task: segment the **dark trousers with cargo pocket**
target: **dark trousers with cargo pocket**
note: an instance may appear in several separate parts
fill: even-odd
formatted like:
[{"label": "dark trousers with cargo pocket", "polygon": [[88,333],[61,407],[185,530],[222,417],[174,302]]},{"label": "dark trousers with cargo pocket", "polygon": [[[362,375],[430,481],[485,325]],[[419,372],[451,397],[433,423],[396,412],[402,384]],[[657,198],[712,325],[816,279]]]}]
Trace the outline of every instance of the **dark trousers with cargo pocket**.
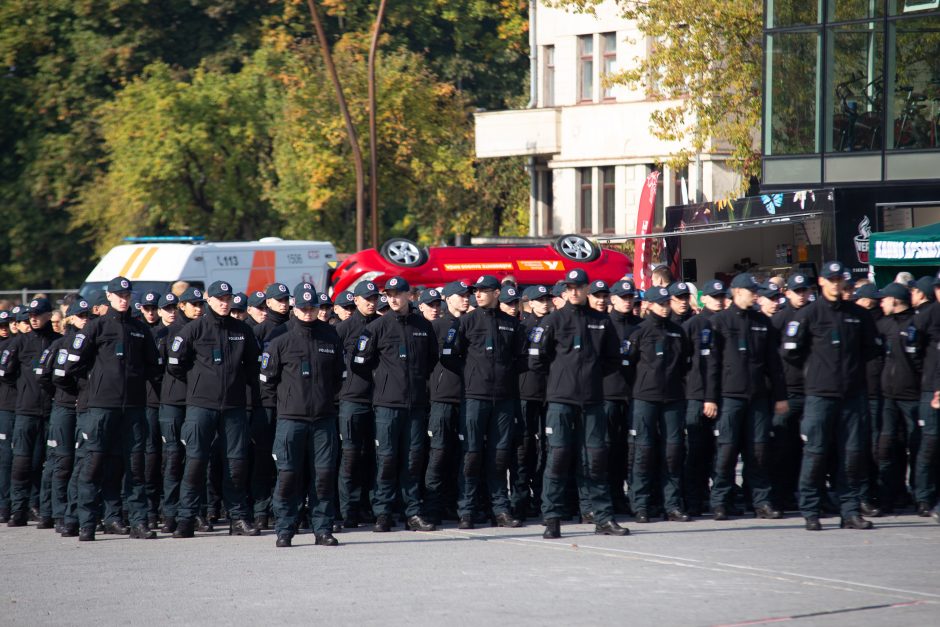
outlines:
[{"label": "dark trousers with cargo pocket", "polygon": [[68,508],[68,486],[73,472],[75,457],[76,409],[58,405],[54,405],[51,413],[47,436],[47,457],[46,464],[50,470],[50,486],[51,514],[54,519],[64,519]]},{"label": "dark trousers with cargo pocket", "polygon": [[547,444],[547,453],[542,492],[542,513],[544,519],[560,519],[566,515],[566,486],[572,461],[576,459],[576,479],[581,500],[588,499],[588,503],[581,502],[581,511],[593,511],[596,524],[603,524],[613,519],[613,510],[608,479],[607,419],[602,402],[581,407],[569,404],[550,402],[547,407],[545,433]]},{"label": "dark trousers with cargo pocket", "polygon": [[15,421],[15,414],[11,411],[0,411],[0,510],[9,514],[11,507],[11,476],[13,453],[12,449],[13,433]]},{"label": "dark trousers with cargo pocket", "polygon": [[177,517],[180,494],[180,490],[185,458],[185,449],[180,440],[180,435],[186,412],[186,406],[162,404],[159,409],[159,424],[164,456],[162,510],[165,518],[173,518]]},{"label": "dark trousers with cargo pocket", "polygon": [[338,491],[341,517],[345,520],[358,519],[362,513],[372,508],[369,502],[371,488],[375,474],[374,467],[375,455],[374,412],[371,404],[341,400],[339,404],[339,433],[341,444],[341,459],[339,463]]},{"label": "dark trousers with cargo pocket", "polygon": [[772,425],[772,417],[769,398],[763,397],[748,399],[724,397],[715,429],[716,449],[714,480],[711,496],[712,509],[719,506],[730,507],[735,483],[735,472],[738,455],[742,454],[744,461],[744,481],[751,491],[751,501],[755,508],[770,504],[771,490],[768,465],[770,461],[770,437]]},{"label": "dark trousers with cargo pocket", "polygon": [[[827,471],[830,466],[835,468],[835,486],[843,519],[859,514],[860,500],[860,483],[866,479],[863,455],[864,439],[861,432],[867,400],[862,394],[845,398],[807,396],[801,426],[801,436],[804,440],[803,457],[800,479],[800,509],[804,517],[816,517],[820,515]],[[835,456],[833,464],[829,464],[831,454]]]},{"label": "dark trousers with cargo pocket", "polygon": [[[122,460],[124,468],[128,475],[124,492],[124,505],[128,512],[129,520],[132,525],[147,524],[147,501],[145,487],[145,461],[146,419],[144,406],[123,408],[88,408],[83,436],[86,455],[78,481],[78,512],[79,524],[83,527],[93,526],[97,524],[102,502],[119,500],[122,486],[122,473],[112,471],[116,467],[108,461],[114,458]],[[114,519],[106,522],[118,522],[121,511],[108,511],[106,517]]]},{"label": "dark trousers with cargo pocket", "polygon": [[245,408],[216,410],[188,405],[181,431],[181,439],[186,451],[186,463],[182,478],[177,518],[184,520],[193,520],[199,513],[205,497],[207,469],[214,441],[222,453],[222,485],[223,499],[231,520],[245,520],[247,516],[247,496],[248,466],[247,462],[248,442],[248,418]]},{"label": "dark trousers with cargo pocket", "polygon": [[276,425],[272,455],[278,472],[271,505],[276,518],[276,530],[279,535],[296,533],[299,508],[306,496],[310,513],[312,531],[319,536],[331,532],[335,514],[334,505],[337,460],[339,448],[336,415],[320,417],[314,421],[279,418]]},{"label": "dark trousers with cargo pocket", "polygon": [[[681,486],[684,450],[685,402],[681,401],[666,403],[633,399],[633,422],[635,433],[635,453],[633,474],[632,501],[635,511],[648,511],[655,477],[659,476],[665,510],[669,512],[682,509]],[[658,468],[654,467],[655,460],[659,461]]]},{"label": "dark trousers with cargo pocket", "polygon": [[425,505],[429,516],[437,523],[448,509],[453,509],[457,501],[456,490],[460,465],[460,442],[458,437],[460,404],[432,401],[428,419],[429,457],[425,477]]},{"label": "dark trousers with cargo pocket", "polygon": [[426,443],[426,419],[425,408],[395,408],[375,406],[376,474],[373,498],[373,510],[375,515],[391,515],[399,492],[406,517],[423,514],[420,492],[425,465]]},{"label": "dark trousers with cargo pocket", "polygon": [[11,513],[26,513],[31,506],[39,508],[40,503],[40,495],[43,466],[46,449],[46,421],[43,417],[18,414],[15,418],[12,443],[11,494]]},{"label": "dark trousers with cargo pocket", "polygon": [[462,446],[463,467],[460,475],[458,508],[460,517],[472,517],[479,501],[479,485],[484,482],[488,491],[493,514],[509,513],[510,504],[507,483],[507,473],[511,459],[514,416],[517,400],[484,400],[467,398],[462,403],[458,433]]}]

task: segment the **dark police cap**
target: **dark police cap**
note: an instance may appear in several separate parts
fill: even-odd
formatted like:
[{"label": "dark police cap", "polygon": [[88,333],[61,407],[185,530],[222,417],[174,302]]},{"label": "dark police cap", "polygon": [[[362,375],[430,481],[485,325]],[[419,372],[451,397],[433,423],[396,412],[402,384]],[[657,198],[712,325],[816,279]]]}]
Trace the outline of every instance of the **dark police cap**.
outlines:
[{"label": "dark police cap", "polygon": [[248,298],[247,303],[249,307],[259,308],[264,306],[266,298],[265,292],[259,290],[252,293]]},{"label": "dark police cap", "polygon": [[348,290],[344,290],[338,294],[335,301],[336,305],[341,307],[345,307],[354,306],[354,297],[352,293]]},{"label": "dark police cap", "polygon": [[160,299],[158,305],[159,308],[164,308],[168,307],[177,306],[180,300],[176,295],[171,292],[166,293]]},{"label": "dark police cap", "polygon": [[0,325],[10,324],[11,320],[11,315],[10,311],[6,310],[0,310]]},{"label": "dark police cap", "polygon": [[779,287],[774,283],[768,282],[759,286],[758,293],[759,296],[769,298],[776,298],[780,293]]},{"label": "dark police cap", "polygon": [[318,297],[319,307],[332,307],[333,303],[328,294],[324,292],[319,292]]},{"label": "dark police cap", "polygon": [[410,287],[407,281],[403,277],[395,276],[387,280],[384,286],[384,290],[387,292],[391,290],[401,292],[410,292]]},{"label": "dark police cap", "polygon": [[548,297],[550,294],[548,289],[542,285],[534,285],[526,288],[523,292],[523,296],[526,300],[531,301],[537,300]]},{"label": "dark police cap", "polygon": [[184,291],[179,300],[183,303],[199,303],[204,302],[204,296],[202,290],[196,287],[191,286]]},{"label": "dark police cap", "polygon": [[91,305],[87,300],[79,298],[73,301],[69,306],[66,313],[66,316],[72,316],[90,313]]},{"label": "dark police cap", "polygon": [[356,286],[353,295],[364,298],[368,298],[379,295],[379,291],[376,285],[371,281],[361,281]]},{"label": "dark police cap", "polygon": [[294,306],[300,308],[316,308],[320,306],[319,295],[314,289],[302,289],[294,294]]},{"label": "dark police cap", "polygon": [[561,280],[557,282],[552,286],[551,293],[553,297],[562,297],[566,288],[565,280]]},{"label": "dark police cap", "polygon": [[934,300],[934,289],[933,291],[934,281],[933,277],[924,276],[916,280],[912,286],[913,288],[921,291],[928,300]]},{"label": "dark police cap", "polygon": [[290,297],[290,293],[286,285],[282,283],[276,282],[268,285],[265,290],[265,298],[268,299],[282,300]]},{"label": "dark police cap", "polygon": [[644,297],[647,301],[659,304],[667,304],[671,298],[669,290],[664,287],[651,287],[644,292]]},{"label": "dark police cap", "polygon": [[793,290],[808,289],[810,285],[809,281],[805,274],[801,273],[794,273],[787,279],[787,290]]},{"label": "dark police cap", "polygon": [[875,284],[870,283],[861,286],[854,292],[853,299],[863,299],[861,298],[877,299],[881,299],[881,293]]},{"label": "dark police cap", "polygon": [[623,297],[624,296],[636,296],[636,291],[634,283],[629,278],[615,282],[611,289],[611,294],[617,296]]},{"label": "dark police cap", "polygon": [[607,283],[601,280],[595,280],[590,283],[589,294],[610,293],[610,288]]},{"label": "dark police cap", "polygon": [[500,289],[501,286],[499,281],[493,275],[481,275],[475,282],[473,285],[473,290],[488,289]]},{"label": "dark police cap", "polygon": [[827,280],[844,279],[845,267],[840,261],[835,260],[826,262],[825,262],[819,275]]},{"label": "dark police cap", "polygon": [[389,308],[388,297],[384,295],[380,295],[378,302],[376,306],[377,310],[381,311],[385,310]]},{"label": "dark police cap", "polygon": [[207,296],[214,298],[219,298],[225,296],[230,296],[234,294],[234,291],[230,283],[223,281],[214,281],[209,287],[207,291]]},{"label": "dark police cap", "polygon": [[702,294],[706,296],[717,297],[726,295],[727,291],[723,282],[719,280],[713,280],[705,283],[705,284],[702,288]]},{"label": "dark police cap", "polygon": [[467,295],[470,291],[470,287],[465,281],[454,281],[445,285],[442,290],[442,293],[445,298],[454,295]]},{"label": "dark police cap", "polygon": [[901,300],[908,303],[911,301],[911,295],[909,289],[902,285],[895,282],[892,282],[880,290],[879,295],[881,298],[890,297]]},{"label": "dark police cap", "polygon": [[306,281],[302,281],[295,286],[292,293],[296,295],[296,293],[304,289],[309,289],[316,290],[315,286],[310,282]]},{"label": "dark police cap", "polygon": [[132,291],[132,284],[128,279],[122,276],[118,276],[110,280],[107,286],[107,292],[114,293],[120,293]]},{"label": "dark police cap", "polygon": [[241,292],[233,294],[232,302],[230,308],[230,309],[236,311],[245,311],[247,308],[247,301],[248,299],[247,295]]},{"label": "dark police cap", "polygon": [[731,289],[747,289],[756,292],[759,288],[757,281],[751,273],[740,273],[733,278],[731,284]]},{"label": "dark police cap", "polygon": [[88,299],[92,306],[109,305],[106,293],[100,290],[98,290],[91,293]]},{"label": "dark police cap", "polygon": [[419,297],[419,304],[430,304],[435,302],[439,302],[442,300],[441,293],[436,289],[432,288],[430,289],[426,289],[422,291]]},{"label": "dark police cap", "polygon": [[668,288],[670,296],[681,296],[690,295],[690,290],[687,283],[683,282],[673,282]]},{"label": "dark police cap", "polygon": [[158,292],[150,290],[144,293],[141,297],[140,302],[140,306],[145,307],[157,307],[160,300],[161,296]]},{"label": "dark police cap", "polygon": [[577,268],[569,271],[564,278],[564,285],[585,285],[589,283],[588,275],[583,269]]},{"label": "dark police cap", "polygon": [[39,315],[51,312],[52,308],[51,304],[47,298],[34,298],[29,304],[29,314]]},{"label": "dark police cap", "polygon": [[29,322],[29,317],[30,311],[28,306],[24,305],[20,305],[15,307],[12,311],[16,322]]},{"label": "dark police cap", "polygon": [[508,304],[519,301],[521,296],[517,287],[510,285],[506,285],[501,289],[498,302]]}]

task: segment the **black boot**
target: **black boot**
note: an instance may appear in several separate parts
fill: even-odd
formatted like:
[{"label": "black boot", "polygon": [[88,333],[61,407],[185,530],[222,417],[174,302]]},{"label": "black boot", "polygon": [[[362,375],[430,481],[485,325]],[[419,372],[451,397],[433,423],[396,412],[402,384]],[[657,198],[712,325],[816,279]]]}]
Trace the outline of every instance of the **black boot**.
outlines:
[{"label": "black boot", "polygon": [[811,531],[820,531],[822,528],[818,516],[806,516],[805,519],[805,529]]},{"label": "black boot", "polygon": [[721,521],[728,520],[728,513],[726,507],[721,505],[719,505],[714,507],[713,512],[713,520],[717,521]]},{"label": "black boot", "polygon": [[770,504],[765,503],[755,508],[755,517],[761,519],[778,519],[782,518],[782,513],[778,510],[774,509]]},{"label": "black boot", "polygon": [[173,538],[194,538],[195,526],[192,519],[179,519],[176,521],[177,525],[175,530],[173,533]]},{"label": "black boot", "polygon": [[177,528],[177,522],[175,516],[166,516],[161,531],[163,533],[171,534],[175,532]]},{"label": "black boot", "polygon": [[94,541],[95,539],[96,528],[94,526],[82,527],[78,535],[79,541]]},{"label": "black boot", "polygon": [[335,537],[330,533],[329,532],[322,534],[315,534],[315,544],[325,546],[336,546],[339,544]]},{"label": "black boot", "polygon": [[916,512],[919,517],[929,517],[930,515],[931,508],[929,503],[921,501],[917,503]]},{"label": "black boot", "polygon": [[516,528],[524,526],[523,525],[522,521],[512,517],[509,513],[503,512],[495,515],[497,526],[502,527]]},{"label": "black boot", "polygon": [[880,509],[871,503],[863,500],[860,504],[860,513],[864,516],[870,517],[871,518],[880,517],[882,513]]},{"label": "black boot", "polygon": [[21,527],[27,525],[28,515],[25,511],[20,511],[18,512],[13,512],[8,521],[7,522],[7,527]]},{"label": "black boot", "polygon": [[155,539],[157,536],[156,531],[152,530],[147,523],[139,523],[131,527],[129,535],[131,539]]},{"label": "black boot", "polygon": [[855,515],[842,519],[840,526],[842,528],[864,530],[870,529],[874,526],[870,521],[866,520],[860,515]]},{"label": "black boot", "polygon": [[10,519],[10,514],[9,510],[5,509],[0,509],[0,524],[4,524],[8,522]]},{"label": "black boot", "polygon": [[104,533],[114,535],[127,535],[130,533],[130,529],[123,525],[122,521],[113,521],[104,523]]},{"label": "black boot", "polygon": [[543,539],[555,539],[561,537],[560,528],[560,518],[549,518],[544,521],[545,529],[543,533]]},{"label": "black boot", "polygon": [[205,518],[197,515],[195,518],[195,522],[194,526],[195,530],[204,533],[215,532],[214,527],[210,519]]},{"label": "black boot", "polygon": [[463,530],[470,530],[475,528],[475,524],[471,516],[461,516],[458,523],[458,529]]},{"label": "black boot", "polygon": [[259,515],[255,517],[254,526],[259,530],[267,530],[270,528],[269,523],[269,517],[266,515]]},{"label": "black boot", "polygon": [[676,510],[669,511],[666,516],[666,521],[677,522],[687,522],[691,520],[690,516],[684,512],[680,509],[674,509]]},{"label": "black boot", "polygon": [[377,516],[376,521],[373,527],[373,532],[385,533],[390,531],[392,525],[390,516],[386,514],[382,514]]},{"label": "black boot", "polygon": [[646,524],[650,522],[648,514],[646,510],[637,510],[635,514],[635,522],[639,524]]},{"label": "black boot", "polygon": [[64,520],[61,518],[56,518],[54,521],[55,525],[54,529],[55,533],[57,533],[61,535],[64,530]]},{"label": "black boot", "polygon": [[229,531],[229,535],[246,536],[260,536],[260,530],[253,526],[245,520],[241,519],[240,520],[236,520],[230,523]]},{"label": "black boot", "polygon": [[63,525],[63,529],[61,533],[61,537],[78,537],[80,533],[78,523],[66,523]]},{"label": "black boot", "polygon": [[407,527],[409,530],[426,532],[435,531],[437,526],[427,521],[419,515],[415,515],[408,518],[407,523]]},{"label": "black boot", "polygon": [[611,519],[602,524],[597,524],[595,527],[595,534],[599,535],[626,536],[630,533],[628,529],[619,525],[615,520]]},{"label": "black boot", "polygon": [[55,525],[54,520],[50,517],[42,517],[38,523],[35,529],[53,529]]},{"label": "black boot", "polygon": [[286,548],[292,546],[292,534],[286,533],[279,533],[277,537],[276,544],[276,548]]},{"label": "black boot", "polygon": [[587,513],[582,513],[581,518],[581,524],[590,524],[595,522],[595,517],[594,512],[585,512]]}]

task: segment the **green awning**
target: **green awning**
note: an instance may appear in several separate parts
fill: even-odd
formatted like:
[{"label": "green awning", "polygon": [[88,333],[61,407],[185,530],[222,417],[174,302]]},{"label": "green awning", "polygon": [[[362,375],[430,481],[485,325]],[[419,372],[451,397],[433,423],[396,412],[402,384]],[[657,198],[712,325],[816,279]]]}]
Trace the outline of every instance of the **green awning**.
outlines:
[{"label": "green awning", "polygon": [[875,266],[940,266],[940,222],[929,225],[906,230],[877,233],[872,233],[870,239],[870,263]]}]

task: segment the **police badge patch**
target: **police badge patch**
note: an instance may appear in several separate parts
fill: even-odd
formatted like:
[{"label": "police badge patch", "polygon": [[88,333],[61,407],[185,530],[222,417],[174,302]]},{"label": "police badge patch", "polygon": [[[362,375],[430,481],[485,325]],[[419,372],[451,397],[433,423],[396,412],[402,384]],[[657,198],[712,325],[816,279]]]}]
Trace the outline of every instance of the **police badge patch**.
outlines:
[{"label": "police badge patch", "polygon": [[263,353],[261,360],[261,368],[263,369],[267,368],[270,356],[269,353]]},{"label": "police badge patch", "polygon": [[446,338],[445,343],[449,345],[452,344],[456,336],[456,332],[457,332],[456,328],[451,327],[448,331]]},{"label": "police badge patch", "polygon": [[66,363],[68,354],[67,350],[63,349],[59,349],[57,356],[56,361],[58,365],[63,365]]},{"label": "police badge patch", "polygon": [[46,364],[45,363],[49,353],[49,349],[45,349],[41,355],[39,362],[40,365]]},{"label": "police badge patch", "polygon": [[369,338],[365,335],[361,335],[358,341],[357,346],[357,350],[361,351],[365,351]]},{"label": "police badge patch", "polygon": [[796,337],[800,324],[798,321],[792,321],[787,324],[786,333],[786,337]]},{"label": "police badge patch", "polygon": [[83,334],[77,334],[73,341],[72,348],[76,350],[80,349],[83,345],[86,336]]},{"label": "police badge patch", "polygon": [[536,327],[532,329],[529,339],[533,343],[539,343],[542,338],[544,331],[543,327]]},{"label": "police badge patch", "polygon": [[175,352],[179,350],[183,342],[183,338],[180,336],[175,336],[173,342],[171,346],[171,350]]}]

